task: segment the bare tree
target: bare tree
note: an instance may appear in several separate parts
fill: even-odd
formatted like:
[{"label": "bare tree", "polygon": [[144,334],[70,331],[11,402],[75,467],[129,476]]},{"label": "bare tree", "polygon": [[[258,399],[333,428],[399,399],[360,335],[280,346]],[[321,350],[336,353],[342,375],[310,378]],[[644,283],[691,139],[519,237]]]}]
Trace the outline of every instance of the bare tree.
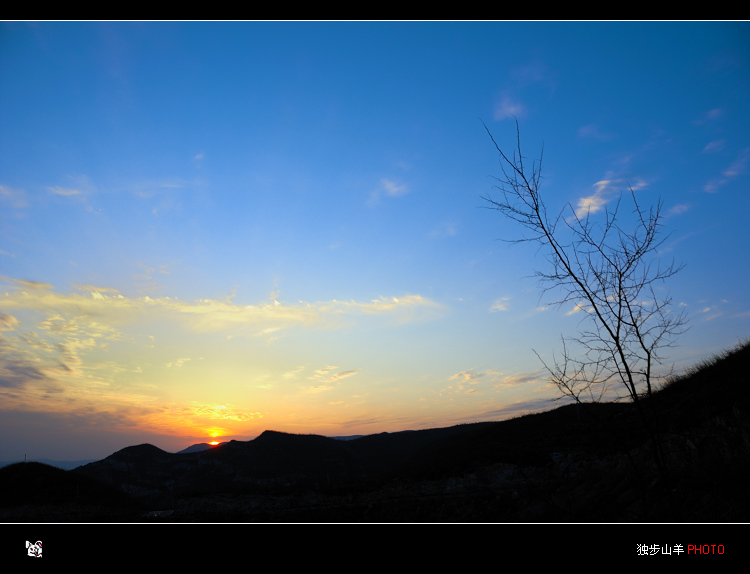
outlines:
[{"label": "bare tree", "polygon": [[[627,198],[634,205],[631,216],[622,213],[623,199],[622,193],[612,208],[603,207],[603,215],[582,207],[577,210],[568,202],[556,216],[550,216],[540,192],[543,154],[529,166],[521,151],[519,127],[516,121],[516,147],[510,158],[498,145],[486,125],[486,129],[499,154],[503,176],[496,187],[502,194],[499,198],[484,197],[489,206],[526,229],[526,234],[512,243],[529,242],[538,244],[545,253],[549,267],[536,271],[545,295],[549,290],[562,294],[555,302],[559,305],[570,304],[585,313],[581,328],[577,336],[563,337],[562,355],[549,364],[543,363],[561,394],[581,403],[586,399],[599,400],[614,382],[616,388],[624,389],[635,404],[652,440],[657,463],[661,471],[663,461],[653,425],[653,417],[644,411],[643,398],[651,396],[654,390],[658,367],[664,358],[662,354],[686,328],[685,314],[671,311],[671,297],[661,293],[661,284],[682,269],[673,263],[660,264],[658,251],[667,237],[660,237],[663,216],[661,201],[646,211],[640,206],[632,189]],[[622,223],[626,218],[632,225],[632,230],[625,230]]]},{"label": "bare tree", "polygon": [[[641,208],[631,188],[630,195],[634,208],[635,228],[629,233],[619,223],[622,197],[617,200],[613,209],[605,207],[603,217],[595,218],[589,209],[576,211],[569,202],[557,216],[550,218],[540,192],[542,158],[533,162],[530,172],[524,165],[517,125],[517,147],[510,159],[502,150],[484,125],[499,154],[503,177],[498,179],[502,200],[484,197],[490,206],[527,229],[531,234],[511,242],[534,242],[545,248],[550,269],[535,271],[546,292],[552,290],[563,291],[555,305],[573,304],[587,315],[587,325],[578,336],[564,339],[562,365],[556,361],[550,371],[563,394],[575,398],[583,394],[601,397],[604,390],[594,390],[594,386],[606,387],[612,380],[621,383],[636,404],[643,395],[650,396],[654,390],[655,368],[662,360],[661,350],[672,345],[675,337],[684,331],[685,317],[683,313],[672,313],[670,296],[658,296],[656,287],[682,269],[673,262],[663,267],[658,260],[658,251],[666,238],[658,238],[662,222],[662,202],[646,211]],[[568,343],[572,341],[581,346],[585,355],[575,360],[568,350]]]}]

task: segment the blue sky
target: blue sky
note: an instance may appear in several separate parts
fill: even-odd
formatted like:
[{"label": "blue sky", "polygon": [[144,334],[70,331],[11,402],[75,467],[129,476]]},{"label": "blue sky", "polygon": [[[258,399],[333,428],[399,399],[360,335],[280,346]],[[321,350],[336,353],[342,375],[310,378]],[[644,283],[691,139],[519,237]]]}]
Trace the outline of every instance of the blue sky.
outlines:
[{"label": "blue sky", "polygon": [[580,314],[550,305],[531,275],[545,265],[542,252],[530,245],[507,245],[521,230],[485,206],[501,167],[483,121],[503,149],[513,149],[517,118],[524,154],[535,158],[544,146],[543,194],[551,211],[582,203],[604,207],[632,186],[644,206],[664,201],[664,258],[686,264],[666,286],[692,326],[667,356],[678,371],[750,335],[748,164],[750,160],[750,26],[746,23],[476,23],[472,22],[274,23],[4,23],[0,24],[0,419],[0,458],[100,458],[128,445],[149,442],[171,452],[205,440],[250,439],[266,429],[332,435],[365,434],[505,418],[552,407],[555,394],[533,350],[548,359],[581,325]]}]

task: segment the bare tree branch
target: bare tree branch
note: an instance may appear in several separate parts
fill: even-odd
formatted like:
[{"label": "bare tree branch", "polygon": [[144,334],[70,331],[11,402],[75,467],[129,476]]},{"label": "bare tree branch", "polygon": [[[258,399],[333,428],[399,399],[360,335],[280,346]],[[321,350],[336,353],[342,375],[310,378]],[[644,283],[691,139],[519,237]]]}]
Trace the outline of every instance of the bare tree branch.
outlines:
[{"label": "bare tree branch", "polygon": [[[561,394],[580,401],[582,396],[600,401],[611,382],[618,382],[625,388],[630,399],[637,404],[642,395],[650,396],[654,388],[655,369],[664,359],[662,354],[687,327],[684,313],[672,313],[670,295],[660,296],[660,285],[682,269],[673,262],[665,266],[658,261],[658,251],[666,238],[660,238],[662,223],[662,202],[645,210],[640,205],[632,188],[629,195],[632,206],[633,230],[622,228],[623,195],[619,197],[612,208],[605,206],[603,215],[596,218],[590,207],[584,213],[567,203],[557,216],[550,218],[540,192],[542,157],[533,162],[529,173],[521,150],[520,132],[516,121],[516,148],[510,157],[500,148],[488,128],[484,126],[499,154],[503,177],[497,179],[500,198],[486,196],[487,208],[496,210],[525,229],[525,234],[510,243],[535,242],[545,249],[548,268],[535,271],[544,295],[554,290],[561,297],[554,302],[559,306],[572,303],[585,312],[584,325],[577,336],[564,338],[562,359],[545,366]],[[574,357],[570,346],[579,346],[581,355]]]},{"label": "bare tree branch", "polygon": [[[622,214],[624,200],[622,193],[611,208],[604,205],[604,214],[597,216],[592,208],[575,210],[569,202],[555,217],[550,217],[540,191],[543,155],[527,171],[521,149],[519,128],[516,120],[516,148],[511,157],[503,152],[488,129],[484,126],[500,156],[502,178],[497,178],[498,200],[486,195],[487,208],[499,211],[508,219],[522,226],[524,234],[510,243],[533,242],[545,251],[548,267],[534,272],[542,288],[542,296],[554,291],[558,294],[557,305],[572,304],[585,314],[578,335],[562,337],[562,355],[548,364],[537,354],[562,398],[570,397],[578,404],[601,401],[610,390],[625,389],[628,397],[635,406],[652,448],[655,463],[662,478],[671,483],[661,444],[658,425],[659,417],[653,410],[653,401],[643,401],[654,393],[656,372],[665,358],[663,354],[686,329],[685,312],[672,313],[670,296],[661,293],[661,285],[682,269],[673,262],[663,266],[657,252],[667,237],[660,237],[662,225],[662,201],[646,210],[641,207],[632,188],[629,195],[633,208],[630,218]],[[633,229],[626,230],[622,223],[627,218]],[[672,500],[671,489],[666,494]]]}]

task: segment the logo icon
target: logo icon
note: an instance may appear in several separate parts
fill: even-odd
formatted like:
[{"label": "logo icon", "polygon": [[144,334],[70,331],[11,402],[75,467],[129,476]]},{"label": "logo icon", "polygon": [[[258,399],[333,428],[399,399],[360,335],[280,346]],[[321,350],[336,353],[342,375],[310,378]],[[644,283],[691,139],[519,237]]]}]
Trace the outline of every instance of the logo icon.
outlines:
[{"label": "logo icon", "polygon": [[28,556],[37,557],[42,557],[42,542],[38,540],[35,544],[26,540],[26,546],[28,550]]}]

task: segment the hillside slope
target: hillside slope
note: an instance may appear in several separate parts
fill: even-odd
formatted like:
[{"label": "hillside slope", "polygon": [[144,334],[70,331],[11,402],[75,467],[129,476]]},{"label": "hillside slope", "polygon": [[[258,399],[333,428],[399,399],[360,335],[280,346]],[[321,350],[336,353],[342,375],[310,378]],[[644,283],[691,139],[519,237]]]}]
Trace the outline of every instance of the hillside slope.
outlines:
[{"label": "hillside slope", "polygon": [[[666,462],[666,473],[658,473],[643,424],[631,403],[606,403],[562,406],[553,410],[508,420],[417,431],[378,434],[345,441],[319,436],[266,431],[253,441],[234,441],[200,452],[169,454],[151,445],[130,446],[100,461],[61,474],[37,476],[36,488],[51,497],[64,490],[69,503],[73,484],[101,484],[102,507],[116,517],[122,506],[114,494],[138,501],[138,509],[173,510],[167,521],[327,521],[352,522],[360,521],[627,522],[737,522],[750,520],[750,496],[745,481],[750,472],[750,390],[747,379],[750,366],[750,345],[746,344],[695,367],[690,373],[669,383],[643,404],[657,431]],[[19,488],[19,478],[0,470],[0,491],[7,493]],[[13,506],[7,495],[0,503],[0,510]]]}]

